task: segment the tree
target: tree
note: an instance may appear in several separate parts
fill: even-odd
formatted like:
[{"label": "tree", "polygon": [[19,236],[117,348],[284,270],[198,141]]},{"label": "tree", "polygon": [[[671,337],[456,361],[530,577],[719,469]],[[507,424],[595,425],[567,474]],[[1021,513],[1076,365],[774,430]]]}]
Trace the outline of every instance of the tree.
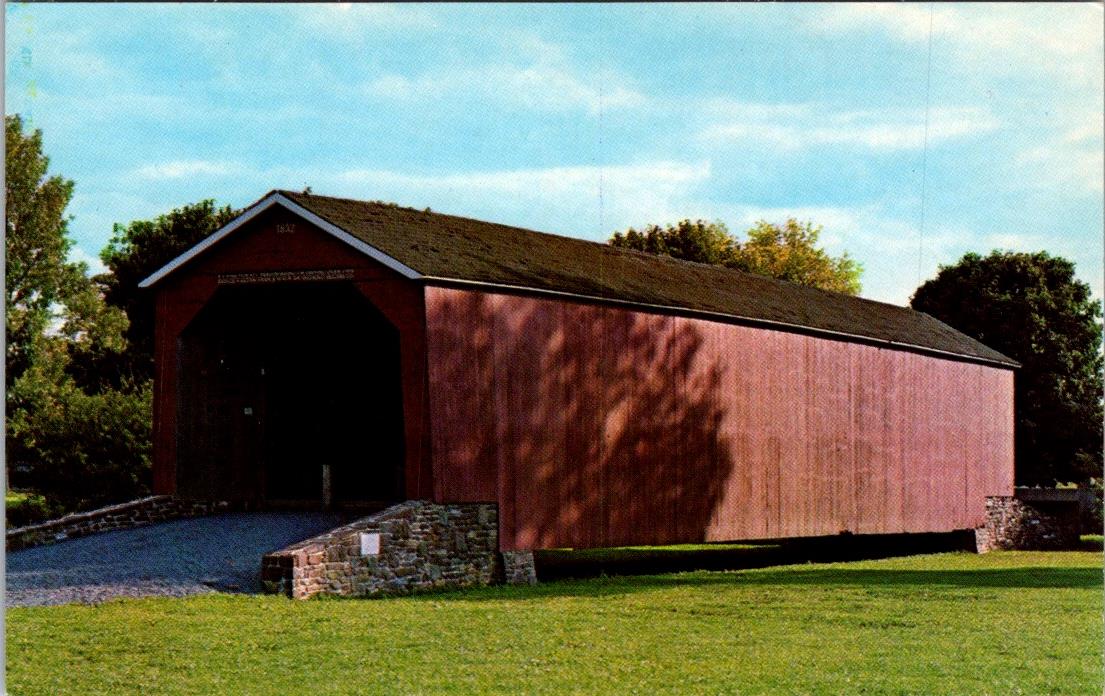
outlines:
[{"label": "tree", "polygon": [[54,332],[65,341],[67,355],[66,374],[75,380],[77,386],[90,393],[102,393],[109,390],[133,391],[139,388],[141,380],[136,381],[129,363],[126,337],[128,321],[123,311],[106,303],[98,285],[88,279],[82,265],[81,280],[68,290],[62,324]]},{"label": "tree", "polygon": [[44,349],[43,336],[54,319],[57,306],[64,301],[66,291],[77,285],[82,274],[80,267],[66,260],[72,243],[67,234],[67,219],[64,212],[72,196],[73,182],[56,175],[47,178],[48,158],[42,153],[42,131],[26,134],[21,116],[5,116],[6,135],[6,388],[10,390],[15,381],[29,368]]},{"label": "tree", "polygon": [[753,273],[855,296],[861,291],[860,279],[863,267],[846,253],[835,258],[816,245],[823,228],[789,218],[782,227],[761,220],[748,231],[748,240],[739,246],[735,267]]},{"label": "tree", "polygon": [[152,385],[150,381],[125,389],[105,389],[95,392],[84,391],[67,373],[66,340],[52,337],[42,357],[15,382],[8,398],[16,406],[10,409],[7,424],[9,479],[14,486],[29,488],[45,495],[52,511],[63,512],[128,500],[148,493],[150,476]]},{"label": "tree", "polygon": [[615,233],[609,241],[611,245],[687,260],[718,265],[851,295],[859,294],[862,266],[845,253],[835,258],[816,245],[822,228],[790,218],[781,226],[761,220],[747,232],[748,240],[742,242],[732,236],[724,223],[686,220],[668,226],[648,225],[642,232],[631,228],[624,233]]},{"label": "tree", "polygon": [[148,490],[150,423],[150,385],[129,382],[105,368],[117,362],[125,347],[126,315],[106,304],[96,285],[88,278],[86,265],[66,261],[73,241],[68,237],[66,210],[74,184],[59,176],[47,176],[48,160],[42,152],[42,132],[25,133],[21,117],[6,115],[6,201],[7,303],[6,449],[9,480],[47,495],[50,512],[128,498]]},{"label": "tree", "polygon": [[1101,304],[1092,299],[1088,285],[1076,279],[1074,263],[1045,253],[1019,253],[995,251],[985,258],[970,252],[953,265],[941,266],[938,275],[918,288],[911,301],[912,307],[931,315],[1023,364],[1015,376],[1015,420],[1016,480],[1019,485],[1052,485],[1057,482],[1081,481],[1102,475],[1102,397],[1103,381]]},{"label": "tree", "polygon": [[611,245],[702,263],[730,266],[734,264],[736,243],[723,222],[712,222],[683,220],[676,224],[664,227],[649,225],[640,232],[631,227],[625,234],[615,233],[609,241]]},{"label": "tree", "polygon": [[7,344],[6,388],[10,391],[17,380],[40,359],[56,361],[58,357],[47,350],[47,334],[67,338],[67,350],[75,360],[66,365],[67,372],[78,377],[81,385],[102,384],[122,385],[117,364],[125,346],[123,335],[127,320],[120,311],[104,304],[102,295],[87,276],[87,265],[66,260],[73,241],[68,236],[68,220],[64,213],[72,194],[74,183],[59,176],[47,177],[48,158],[42,153],[42,131],[24,134],[21,116],[6,116],[6,158]]},{"label": "tree", "polygon": [[147,495],[150,489],[152,434],[152,384],[149,380],[130,391],[110,389],[91,394],[79,388],[71,378],[51,381],[52,374],[37,375],[33,368],[16,385],[20,397],[29,398],[32,407],[19,410],[13,420],[15,446],[12,459],[23,465],[10,478],[46,495],[47,499],[63,510],[84,509]]},{"label": "tree", "polygon": [[238,214],[228,206],[218,208],[212,200],[204,200],[171,211],[152,220],[137,220],[126,226],[116,224],[113,237],[100,256],[110,272],[96,277],[108,303],[125,311],[129,324],[127,335],[129,368],[135,381],[141,381],[153,376],[153,344],[154,310],[152,294],[138,287],[140,282],[180,254],[226,224]]}]

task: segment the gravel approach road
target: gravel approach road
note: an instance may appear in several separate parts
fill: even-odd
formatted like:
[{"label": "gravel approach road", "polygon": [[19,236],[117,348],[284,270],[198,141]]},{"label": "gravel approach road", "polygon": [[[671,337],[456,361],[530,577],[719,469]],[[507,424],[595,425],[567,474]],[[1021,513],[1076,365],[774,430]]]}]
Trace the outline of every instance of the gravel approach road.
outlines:
[{"label": "gravel approach road", "polygon": [[326,531],[342,523],[338,515],[318,512],[256,512],[234,513],[164,522],[126,530],[107,532],[7,554],[5,605],[11,607],[52,605],[76,602],[97,603],[120,597],[179,596],[215,592],[260,592],[260,558],[267,553]]}]

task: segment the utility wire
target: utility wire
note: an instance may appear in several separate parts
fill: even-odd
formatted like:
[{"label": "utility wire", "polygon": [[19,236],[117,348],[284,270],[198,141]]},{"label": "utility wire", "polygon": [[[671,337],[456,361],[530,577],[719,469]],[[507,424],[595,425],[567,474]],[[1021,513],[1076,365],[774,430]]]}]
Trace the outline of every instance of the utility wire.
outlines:
[{"label": "utility wire", "polygon": [[930,14],[929,21],[927,67],[923,149],[919,236],[918,239],[917,284],[920,287],[922,276],[923,244],[925,226],[927,171],[927,152],[929,129],[931,86],[932,56],[933,26],[934,4],[930,1]]},{"label": "utility wire", "polygon": [[[599,232],[600,238],[605,237],[604,206],[604,179],[603,126],[604,109],[603,96],[604,68],[602,60],[602,55],[600,52],[598,78],[598,162],[599,184],[598,188],[599,200]],[[605,8],[601,8],[600,13],[600,31],[605,34],[606,23]]]}]

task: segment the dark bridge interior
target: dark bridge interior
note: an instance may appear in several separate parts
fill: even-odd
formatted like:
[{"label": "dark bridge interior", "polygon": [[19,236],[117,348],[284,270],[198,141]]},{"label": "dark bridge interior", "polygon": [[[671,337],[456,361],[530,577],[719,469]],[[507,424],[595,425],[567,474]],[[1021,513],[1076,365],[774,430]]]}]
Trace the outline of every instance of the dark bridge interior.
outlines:
[{"label": "dark bridge interior", "polygon": [[187,497],[232,500],[263,507],[318,507],[327,502],[337,505],[376,505],[404,499],[404,452],[399,331],[349,283],[223,286],[181,335],[180,398],[178,406],[178,494]]}]

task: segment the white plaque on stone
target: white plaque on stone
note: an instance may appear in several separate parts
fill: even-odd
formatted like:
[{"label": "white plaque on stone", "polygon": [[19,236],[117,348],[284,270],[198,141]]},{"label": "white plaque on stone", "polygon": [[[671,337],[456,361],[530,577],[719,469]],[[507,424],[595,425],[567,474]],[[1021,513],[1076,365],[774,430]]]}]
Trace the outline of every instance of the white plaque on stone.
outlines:
[{"label": "white plaque on stone", "polygon": [[360,550],[362,556],[371,555],[379,555],[380,547],[380,533],[362,533],[360,536]]}]

